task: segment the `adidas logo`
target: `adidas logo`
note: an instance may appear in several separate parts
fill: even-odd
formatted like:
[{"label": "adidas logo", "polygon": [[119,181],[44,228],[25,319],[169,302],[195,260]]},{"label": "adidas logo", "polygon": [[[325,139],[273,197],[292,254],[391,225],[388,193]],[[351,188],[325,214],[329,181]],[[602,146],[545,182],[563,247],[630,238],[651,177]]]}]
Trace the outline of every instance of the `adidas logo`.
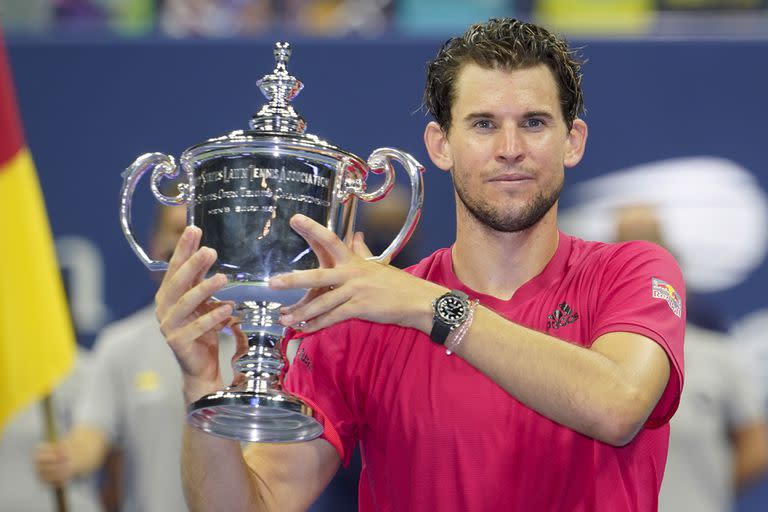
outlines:
[{"label": "adidas logo", "polygon": [[547,329],[553,328],[554,329],[558,329],[574,322],[580,317],[567,303],[564,302],[559,304],[557,309],[552,314],[548,315]]}]

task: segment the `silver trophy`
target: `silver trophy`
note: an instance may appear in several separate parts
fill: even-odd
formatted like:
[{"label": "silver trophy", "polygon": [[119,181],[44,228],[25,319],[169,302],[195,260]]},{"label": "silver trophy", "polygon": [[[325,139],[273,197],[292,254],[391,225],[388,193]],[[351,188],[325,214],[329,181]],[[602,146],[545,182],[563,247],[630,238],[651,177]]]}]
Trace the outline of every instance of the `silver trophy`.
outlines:
[{"label": "silver trophy", "polygon": [[[180,157],[181,178],[173,156],[151,152],[138,157],[123,173],[120,210],[121,226],[132,249],[151,271],[167,270],[167,261],[153,261],[133,236],[130,205],[139,179],[151,170],[150,186],[156,199],[166,205],[187,205],[188,223],[202,228],[202,244],[215,249],[219,255],[210,273],[225,273],[229,282],[213,299],[234,302],[241,328],[248,340],[248,351],[234,362],[235,371],[245,376],[234,385],[195,401],[188,409],[188,423],[199,429],[221,437],[252,442],[290,442],[312,440],[324,431],[308,404],[282,389],[281,378],[285,363],[281,345],[285,331],[278,321],[280,307],[299,301],[307,290],[271,290],[267,284],[271,276],[296,270],[318,268],[318,260],[304,239],[291,229],[288,221],[297,212],[316,220],[343,239],[352,235],[358,199],[371,203],[385,197],[394,185],[395,173],[391,160],[398,161],[410,176],[411,204],[403,226],[389,246],[375,260],[382,261],[400,252],[418,223],[423,200],[422,166],[409,154],[390,148],[376,149],[366,161],[305,132],[306,124],[290,104],[304,85],[285,70],[292,51],[288,43],[276,43],[274,53],[277,64],[273,72],[256,82],[268,101],[250,120],[250,130],[238,130],[187,148]],[[161,181],[180,179],[179,194],[169,197],[161,192]],[[383,173],[383,183],[375,191],[366,192],[366,179],[369,173]]]}]

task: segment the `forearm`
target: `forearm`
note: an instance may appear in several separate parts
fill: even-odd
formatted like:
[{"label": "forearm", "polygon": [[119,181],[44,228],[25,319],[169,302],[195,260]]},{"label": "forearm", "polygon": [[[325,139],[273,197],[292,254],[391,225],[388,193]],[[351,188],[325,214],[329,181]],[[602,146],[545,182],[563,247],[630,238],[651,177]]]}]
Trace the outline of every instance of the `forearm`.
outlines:
[{"label": "forearm", "polygon": [[62,441],[66,445],[66,449],[70,456],[72,477],[76,477],[89,474],[95,471],[103,464],[107,454],[109,446],[105,433],[99,428],[86,425],[77,425],[70,431]]},{"label": "forearm", "polygon": [[633,374],[602,353],[562,341],[542,333],[516,325],[487,309],[478,306],[475,319],[466,337],[456,353],[490,378],[518,400],[550,419],[588,436],[615,445],[622,445],[632,439],[642,426],[661,392],[646,389]]},{"label": "forearm", "polygon": [[261,496],[256,478],[244,461],[239,443],[207,434],[185,425],[183,435],[182,458],[181,462],[183,487],[188,506],[191,512],[225,510],[235,512],[252,512],[269,510]]},{"label": "forearm", "polygon": [[734,447],[733,452],[733,476],[735,489],[743,489],[768,472],[768,425],[762,421],[754,421],[748,425],[742,426],[732,434]]}]

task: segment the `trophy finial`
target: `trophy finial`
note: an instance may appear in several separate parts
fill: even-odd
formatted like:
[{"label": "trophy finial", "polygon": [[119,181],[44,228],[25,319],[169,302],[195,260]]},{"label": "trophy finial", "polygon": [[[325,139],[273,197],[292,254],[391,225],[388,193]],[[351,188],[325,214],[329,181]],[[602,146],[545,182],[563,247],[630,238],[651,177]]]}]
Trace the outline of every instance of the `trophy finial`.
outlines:
[{"label": "trophy finial", "polygon": [[259,89],[269,101],[254,115],[249,124],[252,129],[262,131],[286,132],[295,133],[304,133],[307,124],[295,111],[289,103],[299,94],[303,87],[303,83],[288,73],[286,66],[292,53],[290,42],[276,42],[274,47],[273,54],[276,61],[276,66],[272,73],[265,76],[257,82]]},{"label": "trophy finial", "polygon": [[276,42],[275,47],[273,51],[274,57],[277,64],[275,72],[282,71],[287,72],[286,67],[287,64],[290,59],[292,52],[291,47],[289,42]]}]

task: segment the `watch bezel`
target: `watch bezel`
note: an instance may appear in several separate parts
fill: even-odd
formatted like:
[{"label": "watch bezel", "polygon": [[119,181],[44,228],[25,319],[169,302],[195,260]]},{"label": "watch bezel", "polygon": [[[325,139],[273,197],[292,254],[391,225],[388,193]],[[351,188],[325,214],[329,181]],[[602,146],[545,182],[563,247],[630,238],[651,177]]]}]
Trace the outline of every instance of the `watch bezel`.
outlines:
[{"label": "watch bezel", "polygon": [[[449,292],[439,297],[435,304],[434,311],[436,315],[445,323],[454,327],[461,324],[468,317],[468,304],[466,298],[459,296],[454,293]],[[460,316],[451,318],[444,309],[447,303],[453,302],[457,306],[461,306],[461,311]]]},{"label": "watch bezel", "polygon": [[[468,319],[469,311],[469,296],[465,293],[459,290],[452,290],[440,296],[435,299],[432,304],[433,310],[433,322],[432,329],[430,333],[430,339],[440,345],[444,344],[450,333]],[[462,309],[461,316],[452,320],[444,315],[441,306],[449,299],[458,301]]]}]

